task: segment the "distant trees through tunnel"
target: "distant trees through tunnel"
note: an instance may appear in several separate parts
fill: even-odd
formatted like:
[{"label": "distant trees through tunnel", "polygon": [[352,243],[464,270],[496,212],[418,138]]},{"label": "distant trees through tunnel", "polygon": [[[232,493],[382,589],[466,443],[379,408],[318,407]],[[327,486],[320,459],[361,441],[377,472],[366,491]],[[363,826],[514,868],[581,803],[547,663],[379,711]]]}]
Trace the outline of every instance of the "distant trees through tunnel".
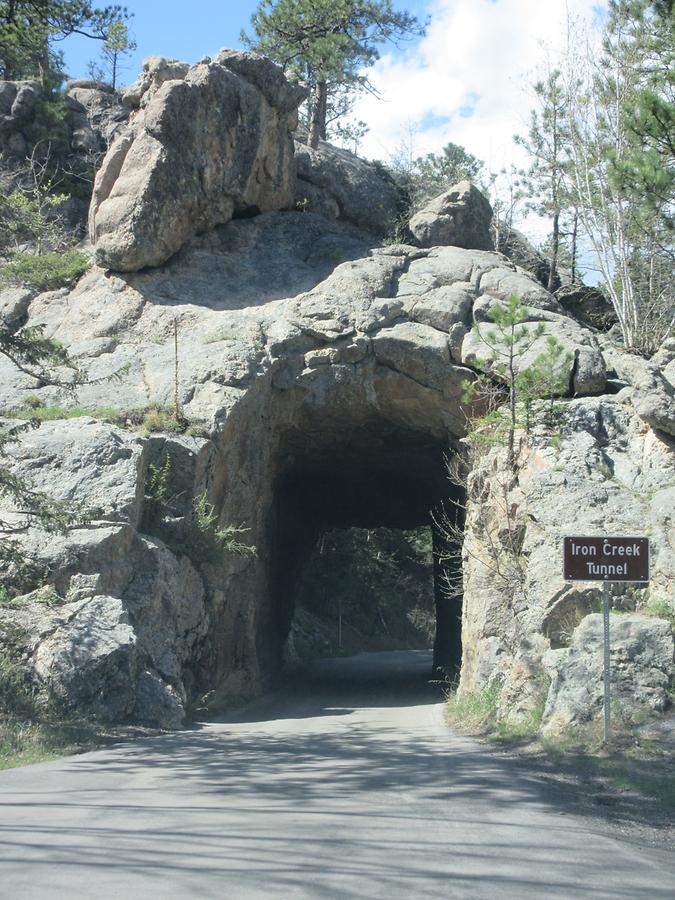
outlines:
[{"label": "distant trees through tunnel", "polygon": [[461,593],[448,590],[448,583],[457,584],[458,552],[448,554],[433,518],[441,510],[452,510],[454,501],[463,501],[458,488],[450,483],[446,469],[448,443],[418,431],[380,422],[352,429],[313,431],[311,444],[306,433],[287,433],[280,445],[269,520],[268,603],[258,631],[258,657],[272,677],[282,664],[284,652],[304,656],[328,655],[369,650],[434,647],[434,671],[452,678],[458,676],[461,659]]},{"label": "distant trees through tunnel", "polygon": [[380,528],[369,529],[355,528],[328,531],[321,534],[301,574],[296,595],[294,615],[288,640],[288,651],[302,658],[348,654],[363,651],[432,648],[435,635],[434,569],[431,528],[422,526],[411,530]]}]

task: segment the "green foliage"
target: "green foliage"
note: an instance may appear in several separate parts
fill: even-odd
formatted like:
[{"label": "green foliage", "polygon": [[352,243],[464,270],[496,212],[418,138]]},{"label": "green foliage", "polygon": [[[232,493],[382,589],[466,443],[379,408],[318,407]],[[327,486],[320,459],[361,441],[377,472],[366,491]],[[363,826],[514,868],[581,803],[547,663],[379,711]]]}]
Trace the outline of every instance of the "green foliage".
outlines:
[{"label": "green foliage", "polygon": [[[531,159],[530,167],[525,175],[524,186],[529,197],[526,207],[552,221],[552,229],[550,240],[548,290],[553,291],[556,286],[558,259],[561,240],[561,220],[570,201],[567,189],[567,148],[569,144],[570,126],[562,74],[559,69],[550,71],[545,81],[538,82],[534,87],[538,108],[531,112],[528,137],[516,136],[515,141],[526,149]],[[576,243],[572,248],[573,261],[576,256]]]},{"label": "green foliage", "polygon": [[[297,592],[296,617],[306,611],[317,621],[325,623],[329,647],[324,648],[327,654],[344,649],[352,652],[369,648],[428,647],[432,643],[435,629],[432,549],[430,528],[421,528],[406,531],[383,528],[369,529],[354,528],[328,531],[322,534],[303,572]],[[338,614],[343,620],[343,648],[338,647]],[[307,646],[304,650],[311,656],[314,648]],[[303,646],[296,646],[302,655]]]},{"label": "green foliage", "polygon": [[51,44],[73,33],[100,40],[105,40],[112,25],[127,17],[126,8],[116,5],[111,5],[101,8],[94,7],[88,0],[0,0],[0,70],[4,79],[35,78],[47,79],[55,63],[62,65],[60,56],[52,51]]},{"label": "green foliage", "polygon": [[675,95],[673,80],[673,9],[643,0],[618,0],[611,2],[601,52],[589,52],[585,41],[571,43],[563,67],[568,126],[566,180],[571,200],[581,228],[592,249],[596,268],[602,276],[601,286],[614,307],[625,345],[649,357],[673,329],[673,183],[675,164],[672,124]]},{"label": "green foliage", "polygon": [[39,291],[53,290],[75,284],[90,266],[90,259],[84,252],[74,249],[61,252],[53,252],[42,255],[23,253],[16,254],[4,265],[0,267],[0,283],[21,285],[25,285]]},{"label": "green foliage", "polygon": [[239,536],[246,533],[248,529],[232,525],[228,525],[223,528],[219,527],[218,517],[212,504],[208,502],[206,494],[202,493],[193,500],[191,520],[185,534],[185,544],[187,553],[193,560],[218,564],[226,553],[246,557],[255,555],[255,548],[239,540]]},{"label": "green foliage", "polygon": [[[23,407],[18,409],[1,409],[0,414],[6,418],[27,421],[31,423],[85,417],[100,419],[124,428],[140,429],[148,433],[183,433],[197,437],[209,437],[209,430],[206,422],[194,419],[176,420],[173,408],[157,403],[142,407],[127,409],[120,409],[112,407],[89,407],[50,405],[43,405],[42,400],[36,395],[30,395],[24,399]],[[0,352],[2,345],[2,335],[0,331]],[[65,353],[61,347],[61,353]]]},{"label": "green foliage", "polygon": [[448,694],[446,706],[446,715],[450,723],[472,733],[484,733],[490,730],[495,726],[502,683],[500,678],[496,677],[490,679],[479,691],[459,694],[455,692]]},{"label": "green foliage", "polygon": [[31,187],[14,191],[5,197],[0,197],[0,252],[7,250],[17,249],[21,244],[32,243],[39,255],[46,249],[57,250],[63,248],[66,238],[60,213],[64,203],[68,200],[68,195],[54,191],[51,180],[41,184],[34,182]]},{"label": "green foliage", "polygon": [[[469,439],[476,443],[506,443],[509,465],[515,466],[515,430],[522,425],[527,432],[532,425],[538,399],[547,398],[548,402],[543,419],[549,425],[556,424],[555,397],[564,395],[569,387],[567,371],[572,358],[553,335],[545,335],[545,325],[541,322],[533,326],[526,324],[528,311],[517,294],[512,294],[506,306],[495,304],[490,311],[491,326],[487,323],[475,323],[475,332],[488,350],[486,358],[476,358],[476,365],[486,373],[473,382],[465,382],[463,400],[480,402],[491,389],[495,379],[504,384],[508,395],[508,406],[500,405],[498,397],[493,397],[487,411],[475,421]],[[545,348],[524,366],[521,359],[545,336]]]},{"label": "green foliage", "polygon": [[316,147],[320,139],[325,139],[331,101],[333,105],[332,116],[336,118],[343,116],[350,106],[350,96],[357,92],[372,88],[364,71],[379,58],[379,46],[386,42],[421,34],[424,30],[415,17],[405,12],[397,12],[391,0],[274,0],[262,0],[251,20],[253,37],[241,32],[244,44],[271,58],[284,67],[290,77],[307,85],[311,93],[309,100],[310,145]]},{"label": "green foliage", "polygon": [[3,714],[11,713],[24,716],[35,714],[35,698],[24,672],[14,663],[7,653],[3,651],[0,655],[0,721]]},{"label": "green foliage", "polygon": [[475,181],[481,178],[484,168],[484,163],[459,145],[449,142],[442,149],[440,153],[431,153],[415,158],[403,148],[399,148],[392,161],[393,171],[408,196],[408,214],[421,208],[429,200],[460,181],[467,180]]},{"label": "green foliage", "polygon": [[640,68],[633,91],[624,99],[622,115],[629,142],[622,153],[613,152],[610,161],[610,173],[616,187],[639,202],[639,215],[648,218],[663,211],[668,228],[672,231],[675,227],[673,215],[673,198],[675,194],[675,9],[672,3],[655,3],[648,0],[613,0],[610,5],[606,50],[612,55],[613,45],[620,41],[631,46],[634,55],[638,55]]},{"label": "green foliage", "polygon": [[123,58],[136,50],[137,45],[134,39],[130,36],[128,27],[121,21],[111,22],[107,30],[107,36],[103,44],[100,55],[101,63],[89,63],[89,75],[96,80],[110,84],[114,90],[117,86],[118,78]]},{"label": "green foliage", "polygon": [[205,492],[196,496],[187,510],[181,508],[180,499],[171,492],[172,466],[171,456],[167,455],[160,466],[149,464],[145,487],[144,526],[149,533],[157,535],[174,551],[188,555],[192,561],[217,565],[222,562],[225,555],[255,556],[255,547],[244,543],[238,538],[249,529],[232,525],[221,527],[214,506],[208,502]]}]

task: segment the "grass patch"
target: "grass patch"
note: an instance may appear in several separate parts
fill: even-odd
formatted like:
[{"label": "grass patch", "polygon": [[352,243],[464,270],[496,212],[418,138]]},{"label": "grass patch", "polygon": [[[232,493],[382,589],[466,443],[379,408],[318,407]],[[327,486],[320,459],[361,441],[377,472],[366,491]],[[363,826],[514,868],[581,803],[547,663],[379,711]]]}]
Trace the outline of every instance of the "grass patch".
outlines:
[{"label": "grass patch", "polygon": [[644,739],[636,729],[624,729],[619,733],[613,733],[609,748],[603,748],[599,727],[588,729],[575,738],[541,738],[539,742],[543,750],[559,770],[570,773],[586,781],[593,781],[607,789],[620,792],[632,792],[655,800],[663,810],[671,814],[675,814],[675,755],[671,746],[657,740]]},{"label": "grass patch", "polygon": [[619,716],[614,717],[610,744],[606,748],[602,742],[602,723],[598,721],[567,735],[544,737],[539,734],[544,710],[544,702],[538,703],[529,714],[516,724],[497,720],[497,709],[500,687],[499,681],[494,681],[479,692],[459,697],[453,693],[447,700],[447,718],[450,725],[460,731],[498,744],[501,749],[546,761],[545,770],[567,776],[583,786],[585,792],[600,796],[623,794],[637,810],[647,798],[659,815],[675,815],[675,750],[672,737],[650,739],[644,736],[640,725],[621,721]]},{"label": "grass patch", "polygon": [[60,252],[55,252],[39,255],[24,253],[18,254],[7,263],[0,268],[0,284],[26,285],[40,291],[52,290],[72,285],[86,272],[90,265],[89,257],[81,251],[73,249]]},{"label": "grass patch", "polygon": [[58,405],[43,405],[35,395],[31,395],[25,399],[23,409],[3,409],[0,414],[7,418],[39,422],[86,417],[98,419],[121,427],[145,431],[147,433],[167,433],[184,434],[197,437],[209,437],[210,432],[207,423],[201,420],[180,417],[176,417],[173,407],[155,403],[142,407],[123,410],[110,407],[95,408],[73,407],[66,407]]},{"label": "grass patch", "polygon": [[5,769],[42,762],[97,747],[100,732],[93,724],[82,722],[60,722],[56,723],[38,722],[2,715],[0,719],[0,769]]},{"label": "grass patch", "polygon": [[501,680],[494,679],[478,692],[459,695],[455,692],[448,695],[446,707],[446,716],[450,724],[454,725],[462,730],[472,734],[486,734],[495,728],[499,696],[501,689]]}]

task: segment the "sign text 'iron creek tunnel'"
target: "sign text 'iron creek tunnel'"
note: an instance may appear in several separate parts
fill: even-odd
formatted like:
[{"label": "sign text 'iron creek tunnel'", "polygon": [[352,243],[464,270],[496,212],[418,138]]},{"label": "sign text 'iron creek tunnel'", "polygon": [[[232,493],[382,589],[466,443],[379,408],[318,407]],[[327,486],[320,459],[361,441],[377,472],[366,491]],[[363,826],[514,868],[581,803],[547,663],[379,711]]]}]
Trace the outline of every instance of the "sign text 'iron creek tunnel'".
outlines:
[{"label": "sign text 'iron creek tunnel'", "polygon": [[570,536],[564,538],[563,550],[564,568],[564,580],[570,580],[648,583],[649,579],[649,540],[644,537],[602,537]]}]

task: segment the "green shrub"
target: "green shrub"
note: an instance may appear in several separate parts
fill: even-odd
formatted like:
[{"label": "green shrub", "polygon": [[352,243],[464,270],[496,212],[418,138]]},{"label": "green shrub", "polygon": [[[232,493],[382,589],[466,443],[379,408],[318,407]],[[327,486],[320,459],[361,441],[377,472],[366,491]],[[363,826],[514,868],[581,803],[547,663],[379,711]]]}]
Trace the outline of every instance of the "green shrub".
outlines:
[{"label": "green shrub", "polygon": [[219,563],[225,554],[244,556],[255,556],[255,548],[240,541],[239,536],[249,530],[233,525],[219,527],[217,514],[203,493],[194,498],[186,515],[175,515],[183,510],[175,509],[177,497],[171,495],[170,485],[172,464],[168,454],[161,465],[149,464],[145,488],[144,529],[162,539],[174,552],[183,553],[196,562]]},{"label": "green shrub", "polygon": [[492,730],[496,724],[499,696],[501,691],[502,683],[500,678],[493,678],[479,691],[461,694],[451,693],[448,697],[446,708],[447,717],[451,723],[471,732],[485,733]]},{"label": "green shrub", "polygon": [[75,249],[60,252],[53,252],[40,256],[26,253],[15,254],[9,262],[0,268],[0,284],[4,283],[25,285],[40,291],[53,290],[74,284],[89,268],[90,260],[86,254]]}]

